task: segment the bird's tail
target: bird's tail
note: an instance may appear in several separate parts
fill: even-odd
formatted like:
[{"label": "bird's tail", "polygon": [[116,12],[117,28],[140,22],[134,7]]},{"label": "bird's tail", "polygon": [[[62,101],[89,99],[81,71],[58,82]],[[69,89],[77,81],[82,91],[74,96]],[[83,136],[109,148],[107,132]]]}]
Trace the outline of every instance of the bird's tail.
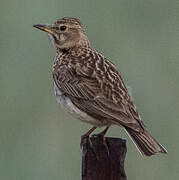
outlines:
[{"label": "bird's tail", "polygon": [[142,155],[149,156],[153,155],[159,152],[162,153],[167,153],[167,150],[159,143],[153,138],[147,130],[145,130],[142,132],[138,132],[126,127],[125,128],[125,129],[132,139],[135,144]]}]

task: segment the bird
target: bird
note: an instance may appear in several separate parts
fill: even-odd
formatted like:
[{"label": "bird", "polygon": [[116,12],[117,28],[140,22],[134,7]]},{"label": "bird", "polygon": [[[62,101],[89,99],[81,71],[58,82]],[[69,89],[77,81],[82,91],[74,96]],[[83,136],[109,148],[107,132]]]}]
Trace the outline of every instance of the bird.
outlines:
[{"label": "bird", "polygon": [[167,151],[147,130],[139,114],[120,72],[114,64],[109,60],[92,48],[86,34],[84,26],[79,18],[71,17],[64,17],[57,20],[52,24],[38,24],[32,25],[38,29],[47,32],[51,39],[56,49],[56,54],[54,60],[52,75],[53,77],[54,90],[57,102],[67,111],[77,118],[84,122],[91,124],[92,128],[81,137],[89,137],[96,128],[101,127],[106,127],[100,134],[103,138],[111,125],[116,125],[120,126],[125,129],[125,130],[136,146],[139,152],[144,156],[150,156],[160,152],[161,153],[167,153]]}]

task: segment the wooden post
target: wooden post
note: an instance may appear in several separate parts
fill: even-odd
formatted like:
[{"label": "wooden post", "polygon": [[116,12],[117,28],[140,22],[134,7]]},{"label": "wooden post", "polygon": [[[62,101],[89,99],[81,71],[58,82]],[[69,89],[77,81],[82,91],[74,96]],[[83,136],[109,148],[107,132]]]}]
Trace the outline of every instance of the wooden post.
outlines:
[{"label": "wooden post", "polygon": [[91,137],[90,139],[92,143],[93,147],[92,149],[89,144],[87,144],[83,145],[82,169],[82,180],[126,180],[127,178],[124,169],[124,162],[127,149],[126,146],[126,140],[118,138],[116,138],[106,137],[106,143],[108,147],[109,153],[106,148],[106,147],[103,142],[103,139],[99,137]]}]

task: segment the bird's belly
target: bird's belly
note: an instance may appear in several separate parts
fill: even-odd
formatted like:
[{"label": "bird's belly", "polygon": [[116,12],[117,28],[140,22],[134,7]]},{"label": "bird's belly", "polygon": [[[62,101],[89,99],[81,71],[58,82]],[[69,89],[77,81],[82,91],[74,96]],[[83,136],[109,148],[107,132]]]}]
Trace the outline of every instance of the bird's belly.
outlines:
[{"label": "bird's belly", "polygon": [[54,86],[54,90],[57,102],[57,103],[61,105],[61,107],[67,111],[76,118],[87,123],[89,123],[95,126],[99,126],[98,127],[103,126],[103,125],[99,120],[95,119],[79,109],[73,104],[69,97],[65,96],[56,86],[55,84]]}]

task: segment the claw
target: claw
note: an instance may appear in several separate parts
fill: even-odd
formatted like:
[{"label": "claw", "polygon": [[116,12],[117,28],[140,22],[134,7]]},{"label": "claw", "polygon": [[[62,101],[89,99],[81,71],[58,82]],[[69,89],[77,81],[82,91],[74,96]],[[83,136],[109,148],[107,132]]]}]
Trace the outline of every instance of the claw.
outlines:
[{"label": "claw", "polygon": [[105,135],[102,131],[102,133],[92,135],[92,137],[98,138],[102,138],[102,141],[108,155],[109,156],[110,155],[108,146],[106,140],[107,139],[103,136]]},{"label": "claw", "polygon": [[103,144],[105,147],[106,151],[108,155],[108,158],[110,154],[109,149],[107,144],[106,139],[107,138],[103,137]]},{"label": "claw", "polygon": [[80,148],[82,149],[84,145],[86,145],[90,144],[91,147],[91,143],[92,144],[90,139],[88,135],[85,134],[81,136]]},{"label": "claw", "polygon": [[106,151],[109,157],[109,150],[106,140],[106,138],[104,137],[110,126],[107,126],[102,132],[98,134],[94,134],[93,137],[95,137],[99,138],[97,137],[102,138],[103,144],[105,147]]},{"label": "claw", "polygon": [[85,134],[86,135],[81,136],[81,140],[80,147],[83,148],[85,146],[89,146],[95,155],[96,159],[99,160],[99,158],[98,154],[97,154],[95,149],[93,145],[89,136]]},{"label": "claw", "polygon": [[[85,134],[81,136],[81,141],[80,146],[82,149],[83,145],[84,145],[88,143],[90,141],[89,136],[97,127],[93,126],[95,127],[93,127]],[[88,142],[87,143],[87,141],[88,141]],[[91,144],[92,144],[92,143],[91,142]]]}]

